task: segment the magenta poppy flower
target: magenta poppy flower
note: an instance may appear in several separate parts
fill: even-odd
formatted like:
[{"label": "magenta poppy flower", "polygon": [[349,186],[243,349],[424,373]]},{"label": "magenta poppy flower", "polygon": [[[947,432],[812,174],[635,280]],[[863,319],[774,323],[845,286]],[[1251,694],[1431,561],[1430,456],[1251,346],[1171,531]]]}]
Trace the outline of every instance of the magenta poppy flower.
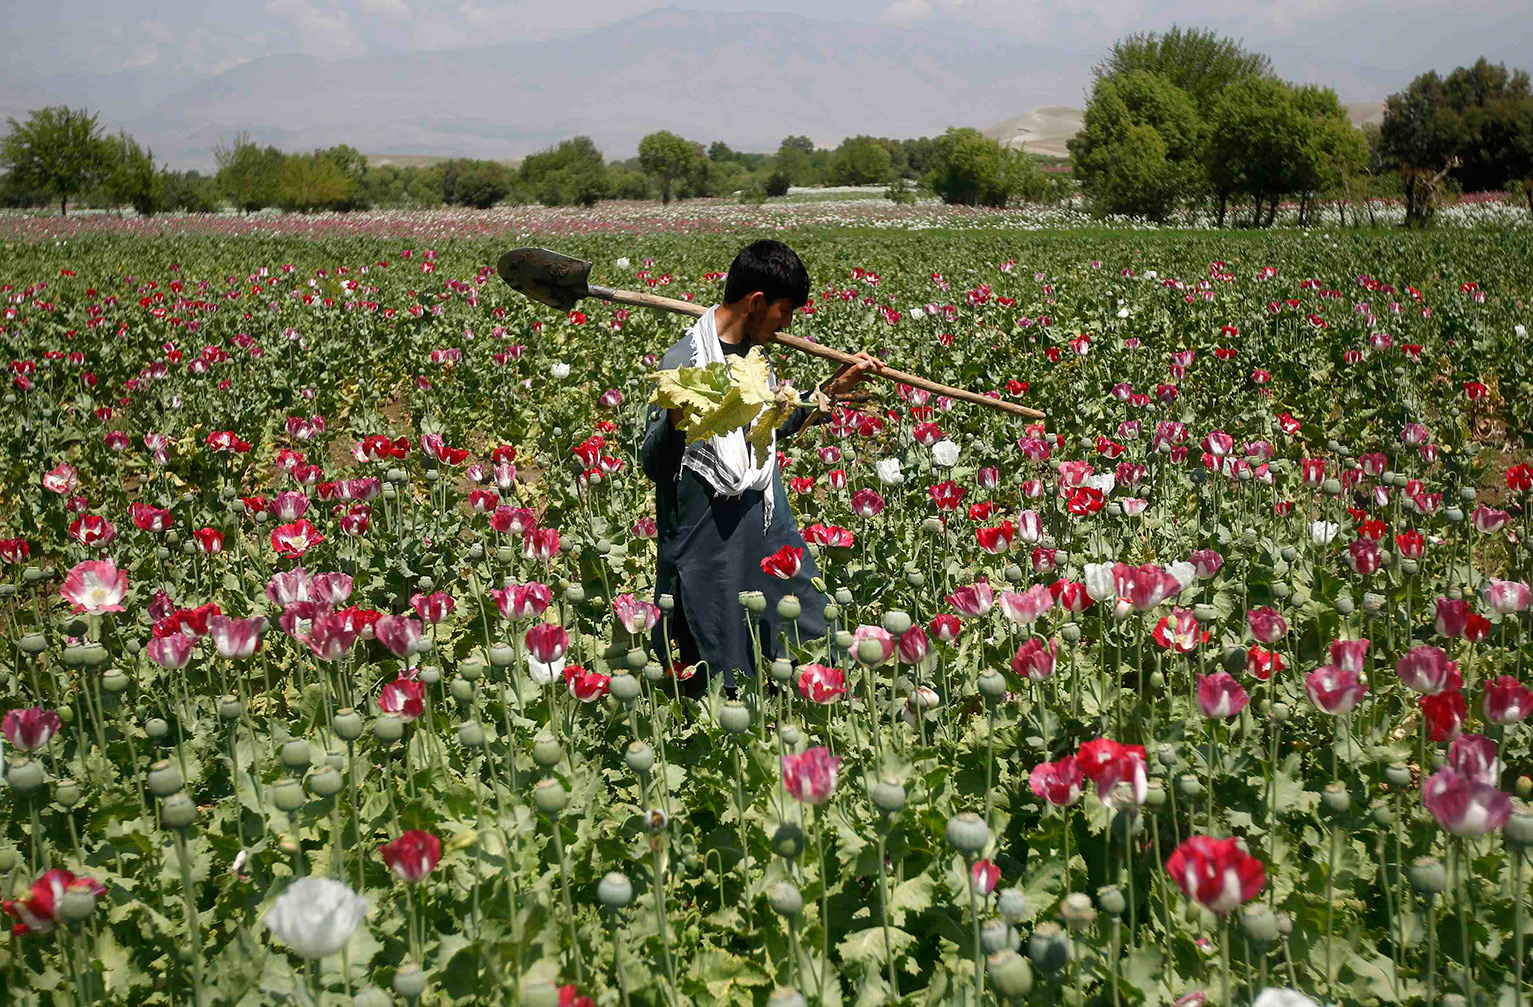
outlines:
[{"label": "magenta poppy flower", "polygon": [[1494,787],[1470,780],[1449,765],[1427,778],[1423,785],[1422,803],[1444,829],[1454,835],[1472,838],[1479,837],[1502,827],[1511,815],[1510,796]]},{"label": "magenta poppy flower", "polygon": [[1036,796],[1057,806],[1068,806],[1078,802],[1082,792],[1084,776],[1076,756],[1067,756],[1055,762],[1039,764],[1030,772],[1029,787]]},{"label": "magenta poppy flower", "polygon": [[1181,843],[1168,859],[1165,866],[1168,874],[1185,895],[1211,911],[1223,915],[1255,897],[1265,883],[1265,869],[1261,862],[1243,851],[1237,838],[1217,839],[1206,836],[1192,836]]},{"label": "magenta poppy flower", "polygon": [[45,747],[62,726],[61,717],[55,712],[39,706],[25,709],[13,709],[7,712],[0,724],[0,732],[11,747],[22,752],[31,752]]},{"label": "magenta poppy flower", "polygon": [[121,603],[126,594],[128,579],[126,572],[118,569],[111,560],[81,562],[70,570],[60,591],[61,595],[73,605],[73,612],[91,615],[102,615],[109,612],[125,611]]},{"label": "magenta poppy flower", "polygon": [[831,797],[836,787],[841,759],[831,755],[825,747],[816,746],[798,754],[788,753],[781,757],[784,786],[788,793],[798,801],[812,805],[822,804]]},{"label": "magenta poppy flower", "polygon": [[423,830],[414,829],[405,831],[393,841],[378,847],[381,857],[394,875],[407,883],[419,883],[434,870],[441,858],[441,841],[439,837]]},{"label": "magenta poppy flower", "polygon": [[1197,698],[1200,709],[1205,716],[1211,719],[1227,720],[1238,715],[1248,705],[1249,697],[1245,689],[1227,672],[1220,671],[1198,677]]},{"label": "magenta poppy flower", "polygon": [[815,703],[824,705],[834,702],[846,692],[845,675],[841,669],[820,664],[807,664],[801,668],[798,681],[799,691],[805,698]]}]

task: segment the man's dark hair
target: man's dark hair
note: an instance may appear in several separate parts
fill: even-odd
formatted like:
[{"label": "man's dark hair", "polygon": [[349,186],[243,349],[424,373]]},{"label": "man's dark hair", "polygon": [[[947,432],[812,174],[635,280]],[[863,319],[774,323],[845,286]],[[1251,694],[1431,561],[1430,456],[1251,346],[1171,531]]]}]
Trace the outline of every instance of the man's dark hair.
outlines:
[{"label": "man's dark hair", "polygon": [[766,239],[751,243],[738,253],[728,271],[723,302],[733,304],[759,290],[770,304],[781,298],[789,298],[795,310],[807,304],[809,296],[809,277],[806,269],[796,253],[783,242]]}]

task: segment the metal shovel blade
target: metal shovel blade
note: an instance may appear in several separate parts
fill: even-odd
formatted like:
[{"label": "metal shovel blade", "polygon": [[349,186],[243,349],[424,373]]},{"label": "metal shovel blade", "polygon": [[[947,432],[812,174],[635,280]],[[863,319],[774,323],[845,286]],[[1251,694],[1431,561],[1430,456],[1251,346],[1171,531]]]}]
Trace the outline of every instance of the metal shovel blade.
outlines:
[{"label": "metal shovel blade", "polygon": [[588,278],[592,263],[540,248],[518,248],[504,253],[497,262],[497,270],[502,279],[512,287],[531,299],[564,311],[572,309],[578,301],[589,295]]}]

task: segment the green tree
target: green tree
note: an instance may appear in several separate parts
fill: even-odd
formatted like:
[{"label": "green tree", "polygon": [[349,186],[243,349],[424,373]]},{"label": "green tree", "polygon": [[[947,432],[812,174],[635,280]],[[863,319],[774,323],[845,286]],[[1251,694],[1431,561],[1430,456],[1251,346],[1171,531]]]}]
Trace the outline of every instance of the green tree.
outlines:
[{"label": "green tree", "polygon": [[736,154],[727,144],[722,141],[714,141],[708,148],[708,159],[715,162],[729,161],[735,159]]},{"label": "green tree", "polygon": [[647,134],[641,139],[638,150],[642,170],[657,179],[660,186],[662,202],[667,205],[672,197],[673,183],[694,173],[698,157],[696,146],[679,135],[663,130]]},{"label": "green tree", "polygon": [[333,160],[320,152],[308,155],[291,155],[286,157],[278,173],[278,205],[287,210],[295,210],[306,213],[321,209],[337,207],[345,203],[350,196],[352,181]]},{"label": "green tree", "polygon": [[[787,179],[788,185],[807,184],[812,181],[813,161],[816,150],[814,143],[806,136],[788,136],[782,141],[774,159],[774,172]],[[787,194],[785,187],[781,195]]]},{"label": "green tree", "polygon": [[227,147],[221,140],[215,147],[214,154],[218,169],[216,177],[219,190],[235,207],[244,213],[277,204],[279,192],[279,176],[286,157],[274,146],[261,147],[241,131]]},{"label": "green tree", "polygon": [[1115,42],[1107,57],[1093,68],[1095,82],[1112,77],[1121,77],[1136,71],[1144,71],[1160,77],[1183,91],[1204,112],[1215,104],[1229,85],[1246,76],[1272,76],[1271,60],[1263,54],[1247,51],[1240,41],[1218,35],[1210,29],[1184,28],[1174,25],[1168,32],[1133,34]]},{"label": "green tree", "polygon": [[846,138],[833,154],[829,182],[834,185],[861,185],[887,183],[892,177],[892,155],[883,143],[867,135]]},{"label": "green tree", "polygon": [[163,180],[155,165],[152,152],[144,150],[135,139],[123,131],[104,140],[104,169],[101,180],[106,194],[114,205],[130,204],[140,215],[151,216],[161,207]]},{"label": "green tree", "polygon": [[182,211],[190,213],[210,213],[219,210],[219,194],[215,179],[202,175],[196,169],[180,172],[166,168],[160,171],[160,185],[161,203],[165,209]]},{"label": "green tree", "polygon": [[1010,149],[972,128],[951,128],[936,141],[931,167],[925,179],[926,186],[948,203],[963,205],[1006,206],[1012,199],[1037,199],[1043,194],[1047,186],[1035,163],[1022,152]]},{"label": "green tree", "polygon": [[448,161],[439,166],[443,202],[449,205],[468,206],[483,209],[496,205],[512,192],[512,177],[507,167],[496,161],[461,158]]},{"label": "green tree", "polygon": [[1504,64],[1492,64],[1482,57],[1471,66],[1455,68],[1443,81],[1443,95],[1447,104],[1461,119],[1463,134],[1457,154],[1462,162],[1452,173],[1466,191],[1492,191],[1504,189],[1509,182],[1517,180],[1514,164],[1519,142],[1524,133],[1519,121],[1531,99],[1529,74],[1523,70],[1508,71]]},{"label": "green tree", "polygon": [[524,195],[546,205],[592,205],[609,194],[609,172],[602,155],[588,136],[577,136],[556,146],[525,158],[518,169],[518,183]]},{"label": "green tree", "polygon": [[94,115],[64,106],[50,106],[30,112],[26,123],[19,125],[13,116],[6,119],[11,129],[0,149],[0,163],[6,167],[17,185],[47,192],[58,197],[62,216],[66,215],[69,198],[89,187],[101,176],[106,165],[106,150]]},{"label": "green tree", "polygon": [[[1193,100],[1169,79],[1141,68],[1121,74],[1098,77],[1084,115],[1082,129],[1068,143],[1089,209],[1098,214],[1125,214],[1163,221],[1179,204],[1203,190],[1203,124]],[[1150,142],[1145,131],[1156,134],[1157,142]]]},{"label": "green tree", "polygon": [[340,144],[314,152],[316,156],[332,164],[348,182],[344,197],[327,205],[327,208],[345,211],[366,209],[369,204],[365,182],[369,170],[366,156],[349,145]]},{"label": "green tree", "polygon": [[1437,189],[1447,171],[1451,169],[1464,142],[1465,131],[1462,117],[1449,104],[1442,79],[1435,71],[1416,77],[1404,91],[1390,95],[1386,101],[1384,117],[1380,125],[1380,152],[1386,164],[1399,171],[1403,182],[1407,224],[1421,226],[1430,218]]}]

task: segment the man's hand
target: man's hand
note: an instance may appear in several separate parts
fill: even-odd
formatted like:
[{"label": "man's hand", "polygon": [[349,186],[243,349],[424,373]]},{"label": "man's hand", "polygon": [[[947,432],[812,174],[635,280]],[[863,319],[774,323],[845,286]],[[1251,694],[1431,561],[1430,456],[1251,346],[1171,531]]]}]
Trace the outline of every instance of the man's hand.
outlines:
[{"label": "man's hand", "polygon": [[834,399],[844,396],[863,383],[875,372],[882,372],[885,364],[866,351],[862,351],[855,355],[855,363],[844,364],[820,388],[828,396]]}]

